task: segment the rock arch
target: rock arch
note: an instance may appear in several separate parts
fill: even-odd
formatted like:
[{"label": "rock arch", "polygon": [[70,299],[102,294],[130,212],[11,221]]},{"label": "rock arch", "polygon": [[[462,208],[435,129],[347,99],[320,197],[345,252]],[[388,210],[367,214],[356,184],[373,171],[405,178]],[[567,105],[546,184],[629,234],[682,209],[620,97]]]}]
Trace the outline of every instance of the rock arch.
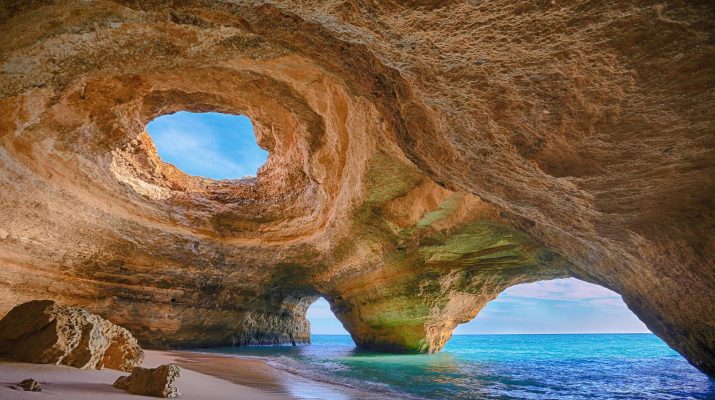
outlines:
[{"label": "rock arch", "polygon": [[[6,1],[0,7],[0,242],[0,312],[28,299],[48,297],[85,307],[129,328],[148,346],[301,341],[307,336],[304,313],[309,297],[324,294],[360,346],[393,351],[437,351],[453,329],[509,284],[571,275],[616,290],[648,327],[705,372],[715,374],[714,163],[713,110],[713,9],[696,2],[678,5],[501,2],[497,5],[468,2],[274,2],[96,0],[90,3]],[[251,114],[259,142],[272,155],[256,179],[234,184],[190,177],[160,162],[143,129],[149,118],[179,110]]]}]

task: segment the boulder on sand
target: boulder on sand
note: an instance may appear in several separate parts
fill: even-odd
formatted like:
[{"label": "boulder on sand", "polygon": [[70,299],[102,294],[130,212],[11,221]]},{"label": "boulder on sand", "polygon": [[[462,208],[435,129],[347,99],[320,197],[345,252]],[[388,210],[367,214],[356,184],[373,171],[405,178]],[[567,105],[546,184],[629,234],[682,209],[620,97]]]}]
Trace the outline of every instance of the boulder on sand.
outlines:
[{"label": "boulder on sand", "polygon": [[178,366],[174,364],[167,364],[156,368],[145,368],[137,367],[133,369],[131,375],[127,376],[121,376],[115,381],[114,386],[134,394],[166,398],[174,398],[181,395],[175,385],[175,381],[180,375],[180,370]]},{"label": "boulder on sand", "polygon": [[129,331],[83,309],[61,305],[51,300],[35,300],[14,307],[0,322],[0,355],[19,361],[48,364],[62,364],[84,369],[92,368],[97,369],[108,368],[127,371],[142,363],[144,355],[136,340]]},{"label": "boulder on sand", "polygon": [[25,379],[18,384],[9,387],[16,390],[25,391],[29,391],[38,392],[43,390],[39,382],[33,379],[29,378],[30,379]]}]

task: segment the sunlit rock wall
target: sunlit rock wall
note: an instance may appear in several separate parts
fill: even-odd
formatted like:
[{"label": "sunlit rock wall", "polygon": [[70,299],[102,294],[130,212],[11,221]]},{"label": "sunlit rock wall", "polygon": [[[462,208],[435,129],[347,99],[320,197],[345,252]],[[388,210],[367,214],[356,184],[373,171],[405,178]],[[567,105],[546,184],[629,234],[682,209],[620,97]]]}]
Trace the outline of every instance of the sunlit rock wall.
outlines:
[{"label": "sunlit rock wall", "polygon": [[[715,126],[715,53],[713,8],[706,2],[402,1],[34,1],[6,0],[0,8],[0,314],[29,299],[48,298],[86,308],[130,329],[145,345],[155,347],[302,342],[310,340],[305,311],[318,294],[325,296],[359,345],[390,351],[438,351],[458,324],[472,319],[483,305],[511,284],[571,275],[616,290],[647,326],[702,370],[715,374],[715,217]],[[252,118],[259,144],[271,154],[254,180],[218,181],[188,176],[160,160],[144,128],[153,117],[180,110],[240,113]]]}]

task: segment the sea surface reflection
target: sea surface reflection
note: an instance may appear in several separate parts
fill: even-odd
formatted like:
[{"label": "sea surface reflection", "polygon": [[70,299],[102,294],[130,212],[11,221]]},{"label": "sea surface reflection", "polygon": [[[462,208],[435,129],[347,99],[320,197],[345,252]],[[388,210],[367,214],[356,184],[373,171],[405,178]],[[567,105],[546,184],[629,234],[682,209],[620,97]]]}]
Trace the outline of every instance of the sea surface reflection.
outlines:
[{"label": "sea surface reflection", "polygon": [[[692,366],[655,336],[650,334],[580,334],[576,335],[476,335],[454,336],[443,352],[429,355],[396,355],[357,350],[349,336],[315,335],[311,346],[290,346],[211,349],[212,352],[264,358],[277,368],[305,379],[349,388],[345,398],[383,398],[387,397],[425,399],[568,399],[579,398],[604,399],[715,399],[715,382]],[[302,398],[337,398],[320,390],[311,390],[306,386],[294,385],[290,394]]]}]

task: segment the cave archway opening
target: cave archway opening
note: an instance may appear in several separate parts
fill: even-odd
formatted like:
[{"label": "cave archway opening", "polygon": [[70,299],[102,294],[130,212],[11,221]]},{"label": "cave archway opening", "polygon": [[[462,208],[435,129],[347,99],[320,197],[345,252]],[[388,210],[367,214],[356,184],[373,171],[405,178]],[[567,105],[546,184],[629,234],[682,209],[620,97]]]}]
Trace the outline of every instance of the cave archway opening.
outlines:
[{"label": "cave archway opening", "polygon": [[[620,295],[603,287],[572,278],[539,281],[511,286],[486,305],[472,321],[458,326],[442,351],[474,367],[472,377],[479,377],[480,382],[495,380],[516,370],[514,382],[524,382],[533,379],[539,380],[541,388],[551,387],[554,393],[581,385],[595,385],[600,394],[610,398],[627,388],[634,393],[645,392],[661,384],[663,378],[657,371],[670,370],[688,376],[693,382],[702,381],[699,373],[686,359],[649,330],[626,305]],[[601,383],[615,376],[618,384],[612,388]],[[679,385],[679,379],[674,379],[666,385]]]},{"label": "cave archway opening", "polygon": [[331,310],[330,305],[326,299],[322,297],[318,297],[309,307],[306,313],[306,317],[310,323],[310,329],[311,337],[315,338],[317,336],[349,336],[349,334],[340,321]]},{"label": "cave archway opening", "polygon": [[557,358],[573,353],[575,358],[617,352],[620,356],[637,358],[649,354],[679,358],[681,356],[650,331],[646,326],[627,306],[619,294],[599,285],[572,278],[539,281],[511,286],[490,302],[469,322],[457,326],[443,350],[448,352],[468,346],[486,357],[495,356],[506,357],[504,351],[509,348],[517,348],[525,354],[550,354]]},{"label": "cave archway opening", "polygon": [[147,123],[146,130],[153,141],[161,160],[174,166],[189,175],[219,180],[248,178],[257,176],[259,170],[266,162],[269,153],[259,146],[257,142],[252,121],[245,115],[237,115],[214,112],[196,112],[181,111],[159,116]]},{"label": "cave archway opening", "polygon": [[539,281],[511,286],[505,290],[495,299],[489,302],[472,321],[458,326],[454,331],[454,335],[487,334],[596,334],[619,333],[650,333],[647,327],[626,305],[618,294],[604,287],[574,278],[565,278]]}]

